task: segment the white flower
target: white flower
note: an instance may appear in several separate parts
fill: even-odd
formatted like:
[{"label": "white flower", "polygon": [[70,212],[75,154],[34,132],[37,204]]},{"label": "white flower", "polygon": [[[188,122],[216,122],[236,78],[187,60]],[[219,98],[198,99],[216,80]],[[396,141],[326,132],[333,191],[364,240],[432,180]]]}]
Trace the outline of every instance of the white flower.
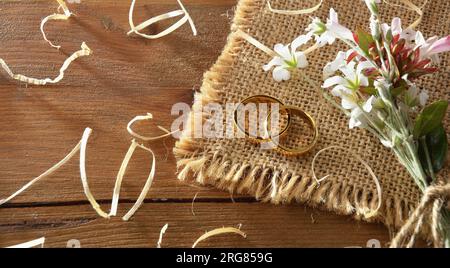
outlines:
[{"label": "white flower", "polygon": [[400,35],[400,38],[405,40],[409,46],[416,37],[416,33],[413,29],[409,28],[408,28],[404,30],[402,28],[401,19],[397,17],[394,17],[392,21],[390,26],[384,22],[381,26],[383,32],[385,36],[390,29],[392,33],[392,36]]},{"label": "white flower", "polygon": [[419,94],[419,102],[421,106],[425,106],[429,98],[428,92],[426,90],[422,90]]},{"label": "white flower", "polygon": [[325,24],[318,18],[314,18],[312,22],[306,29],[309,35],[314,35],[316,41],[320,48],[328,43],[330,45],[335,42],[336,38],[344,39],[353,41],[353,35],[351,31],[345,27],[339,24],[338,15],[332,7],[330,10],[330,16],[327,20],[327,23]]},{"label": "white flower", "polygon": [[363,106],[363,110],[368,113],[370,113],[373,109],[373,104],[374,106],[375,102],[377,99],[376,97],[372,95],[364,104]]},{"label": "white flower", "polygon": [[349,126],[350,129],[354,129],[353,128],[362,126],[365,121],[364,114],[362,110],[358,107],[357,107],[353,109],[350,115]]},{"label": "white flower", "polygon": [[425,90],[420,91],[416,85],[411,83],[409,83],[409,88],[405,93],[405,98],[404,96],[405,104],[410,107],[414,107],[420,104],[421,106],[425,106],[429,98],[428,92]]},{"label": "white flower", "polygon": [[331,76],[336,73],[337,70],[342,67],[345,66],[346,62],[346,53],[341,51],[339,51],[336,57],[333,61],[326,64],[323,71],[324,78],[327,78]]},{"label": "white flower", "polygon": [[372,66],[369,62],[365,61],[366,62],[360,62],[355,70],[356,62],[352,62],[338,69],[343,73],[344,77],[340,76],[334,76],[326,79],[322,87],[327,88],[334,86],[331,93],[336,96],[340,96],[343,89],[348,89],[352,91],[356,91],[361,87],[367,87],[369,84],[368,79],[362,72],[366,69],[372,67]]},{"label": "white flower", "polygon": [[[374,105],[377,100],[375,96],[372,96],[365,101],[361,99],[358,93],[359,88],[369,86],[368,78],[362,73],[365,69],[373,67],[367,62],[360,62],[355,70],[356,62],[350,62],[350,63],[339,68],[344,76],[336,76],[326,79],[322,87],[325,88],[334,87],[331,91],[332,95],[336,96],[341,98],[341,105],[344,109],[351,110],[350,116],[349,127],[351,129],[365,125],[367,120],[366,119],[367,113],[371,113],[374,109]],[[342,57],[341,53],[340,57]]]},{"label": "white flower", "polygon": [[[324,79],[325,79],[333,75],[341,68],[342,68],[347,65],[347,61],[351,55],[355,53],[355,51],[351,49],[346,52],[340,51],[337,53],[335,60],[326,64],[324,68],[323,73]],[[354,58],[358,59],[360,58],[359,54],[357,54]]]},{"label": "white flower", "polygon": [[302,35],[297,38],[290,44],[286,45],[278,44],[274,46],[274,50],[277,54],[268,64],[263,66],[264,71],[269,71],[275,66],[276,66],[273,70],[273,76],[274,80],[278,82],[285,81],[290,79],[291,75],[290,71],[299,68],[305,68],[309,65],[305,54],[300,51],[296,51],[300,46],[308,42],[312,37],[307,35]]},{"label": "white flower", "polygon": [[[354,106],[350,114],[349,126],[350,130],[356,127],[362,127],[366,125],[368,121],[366,117],[372,117],[374,116],[370,113],[375,110],[374,109],[374,104],[376,103],[377,99],[375,96],[371,96],[370,98],[366,100],[361,109],[360,106]],[[372,118],[372,121],[376,119]]]}]

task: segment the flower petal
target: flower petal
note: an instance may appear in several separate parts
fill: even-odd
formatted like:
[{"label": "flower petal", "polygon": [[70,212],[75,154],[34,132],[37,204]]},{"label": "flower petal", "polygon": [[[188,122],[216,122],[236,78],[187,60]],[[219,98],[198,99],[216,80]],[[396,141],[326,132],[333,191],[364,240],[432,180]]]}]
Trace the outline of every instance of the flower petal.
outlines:
[{"label": "flower petal", "polygon": [[361,125],[361,122],[356,119],[352,117],[351,119],[350,117],[349,124],[349,128],[352,129]]},{"label": "flower petal", "polygon": [[267,72],[268,71],[274,66],[278,66],[282,65],[284,61],[281,58],[277,56],[275,57],[267,64],[263,66],[263,70]]},{"label": "flower petal", "polygon": [[344,75],[346,78],[351,80],[351,81],[355,80],[355,67],[356,63],[352,61],[346,65],[345,65],[339,69]]},{"label": "flower petal", "polygon": [[400,34],[402,31],[401,23],[401,19],[397,17],[393,18],[391,25],[391,30],[393,35]]},{"label": "flower petal", "polygon": [[282,58],[286,60],[291,60],[291,53],[289,47],[289,45],[277,44],[274,47],[274,51]]},{"label": "flower petal", "polygon": [[362,125],[362,115],[363,113],[361,109],[357,107],[353,109],[350,115],[349,128],[352,129],[354,128]]},{"label": "flower petal", "polygon": [[306,55],[302,52],[296,52],[295,54],[297,62],[297,68],[306,68],[308,65],[308,63]]},{"label": "flower petal", "polygon": [[409,28],[407,28],[401,32],[400,37],[404,39],[409,43],[410,43],[415,40],[415,37],[416,33],[413,29]]},{"label": "flower petal", "polygon": [[416,32],[415,41],[417,46],[419,46],[425,43],[425,40],[422,33],[419,31]]},{"label": "flower petal", "polygon": [[430,54],[434,54],[450,51],[450,34],[449,36],[442,38],[433,43],[430,48]]},{"label": "flower petal", "polygon": [[309,34],[305,35],[301,35],[294,40],[292,41],[291,46],[292,52],[294,52],[298,49],[297,48],[305,44],[311,39],[311,35]]},{"label": "flower petal", "polygon": [[324,33],[317,38],[316,39],[317,42],[319,47],[323,47],[324,46],[328,43],[330,45],[334,43],[336,39],[332,34],[327,31],[327,32]]},{"label": "flower petal", "polygon": [[335,85],[341,85],[346,84],[346,80],[343,77],[339,76],[334,76],[325,80],[323,86],[322,84],[322,88],[328,88]]},{"label": "flower petal", "polygon": [[336,11],[332,8],[330,8],[330,10],[329,14],[330,18],[329,18],[331,22],[335,23],[339,23],[338,20],[338,15]]},{"label": "flower petal", "polygon": [[276,67],[275,67],[273,71],[273,76],[274,80],[278,82],[285,81],[289,80],[291,75],[289,71],[280,66]]},{"label": "flower petal", "polygon": [[425,106],[429,98],[428,92],[426,90],[422,90],[419,95],[419,102],[421,106]]},{"label": "flower petal", "polygon": [[363,110],[368,113],[370,113],[372,111],[373,107],[373,103],[374,103],[376,99],[375,96],[371,96],[364,104],[363,106]]},{"label": "flower petal", "polygon": [[360,74],[358,78],[359,80],[359,86],[364,87],[365,87],[369,86],[369,82],[367,77],[361,74]]},{"label": "flower petal", "polygon": [[332,32],[334,35],[346,40],[354,41],[353,34],[349,29],[337,23],[330,23],[332,24],[326,26],[328,26],[328,31]]},{"label": "flower petal", "polygon": [[357,70],[356,70],[358,74],[361,74],[363,70],[371,68],[375,68],[374,67],[369,61],[362,61],[364,62],[360,62],[357,67]]},{"label": "flower petal", "polygon": [[341,51],[339,51],[335,59],[331,62],[327,63],[325,67],[324,68],[324,77],[327,78],[335,73],[338,69],[344,65],[345,65],[346,55],[346,53]]},{"label": "flower petal", "polygon": [[387,23],[383,23],[382,25],[381,23],[381,28],[383,32],[384,37],[385,36],[389,30],[390,28],[390,27]]},{"label": "flower petal", "polygon": [[341,106],[345,109],[352,109],[357,108],[357,104],[356,103],[351,96],[346,95],[342,95],[342,97]]},{"label": "flower petal", "polygon": [[331,91],[332,96],[341,97],[344,91],[344,89],[345,87],[341,85],[339,85],[335,86]]}]

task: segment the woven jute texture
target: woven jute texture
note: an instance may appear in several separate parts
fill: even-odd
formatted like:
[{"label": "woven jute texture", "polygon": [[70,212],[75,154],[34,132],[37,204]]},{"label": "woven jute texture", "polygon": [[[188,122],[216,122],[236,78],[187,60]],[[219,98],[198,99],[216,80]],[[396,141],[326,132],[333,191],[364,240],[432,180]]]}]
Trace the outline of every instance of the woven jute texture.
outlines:
[{"label": "woven jute texture", "polygon": [[[380,180],[382,188],[382,208],[374,219],[394,229],[401,225],[420,200],[421,194],[412,179],[393,154],[365,130],[348,128],[348,119],[338,110],[324,100],[320,94],[320,88],[313,88],[296,72],[288,82],[278,83],[274,81],[270,72],[263,72],[262,65],[270,61],[271,57],[232,33],[239,29],[246,32],[270,48],[279,43],[288,44],[305,30],[313,15],[325,20],[331,6],[338,12],[340,23],[351,29],[361,27],[368,29],[369,13],[363,1],[347,0],[326,0],[319,10],[310,15],[289,16],[271,13],[267,8],[265,0],[239,0],[227,45],[215,64],[204,76],[204,82],[195,100],[188,124],[174,150],[179,168],[178,179],[210,186],[236,193],[249,194],[262,201],[278,203],[300,202],[340,214],[353,215],[358,219],[363,219],[363,212],[376,208],[378,201],[376,186],[366,169],[352,154],[335,149],[322,154],[316,161],[316,172],[318,177],[332,175],[318,185],[312,177],[311,162],[317,151],[329,146],[338,145],[352,150],[362,157],[372,168]],[[212,102],[220,104],[225,112],[226,103],[238,103],[247,97],[259,94],[265,94],[278,98],[286,104],[297,106],[311,114],[318,122],[320,139],[314,150],[305,156],[287,157],[270,150],[265,150],[246,139],[208,138],[193,138],[194,120],[204,120],[212,115],[202,112],[202,107]],[[450,0],[432,0],[425,6],[423,20],[418,28],[428,37],[433,35],[444,36],[450,32]],[[446,54],[442,59],[439,73],[423,78],[419,84],[430,92],[430,99],[449,99],[449,58]],[[310,78],[322,84],[322,66],[335,58],[336,53],[347,48],[338,42],[307,56],[311,66],[304,70]],[[384,21],[390,23],[393,17],[400,17],[405,27],[418,18],[417,13],[403,8],[381,4],[380,11]],[[272,7],[279,9],[295,10],[314,6],[319,1],[272,0]],[[293,142],[300,140],[301,131],[290,131],[288,138]],[[443,178],[448,178],[448,164],[447,169],[440,172]],[[224,119],[224,129],[234,128],[232,124],[227,124]],[[448,118],[445,126],[449,132]],[[423,4],[415,0],[418,6]]]}]

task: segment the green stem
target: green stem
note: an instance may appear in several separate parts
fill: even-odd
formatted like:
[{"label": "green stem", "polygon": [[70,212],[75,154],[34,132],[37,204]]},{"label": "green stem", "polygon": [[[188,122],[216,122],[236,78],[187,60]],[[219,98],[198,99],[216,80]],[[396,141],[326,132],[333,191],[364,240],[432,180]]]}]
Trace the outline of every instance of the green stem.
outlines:
[{"label": "green stem", "polygon": [[361,109],[362,112],[366,119],[370,124],[379,134],[384,140],[390,140],[383,131],[372,119],[369,114],[365,111],[361,105],[358,105],[359,109]]},{"label": "green stem", "polygon": [[421,191],[424,192],[427,186],[425,180],[426,182],[426,178],[421,172],[417,172],[417,167],[413,164],[414,160],[409,159],[408,155],[406,154],[405,149],[403,146],[399,149],[398,146],[393,148],[394,152],[399,160],[402,164],[407,170],[410,174],[418,186]]},{"label": "green stem", "polygon": [[419,186],[423,191],[427,185],[427,176],[421,164],[421,162],[418,156],[418,149],[415,143],[411,138],[411,132],[406,125],[396,105],[390,92],[390,87],[385,93],[385,97],[384,101],[389,103],[387,106],[391,113],[395,124],[394,125],[398,127],[397,132],[402,133],[400,137],[403,142],[402,144],[406,148],[405,152],[408,156],[412,165],[412,170],[414,170],[414,174],[410,174],[416,178],[416,182],[420,182]]}]

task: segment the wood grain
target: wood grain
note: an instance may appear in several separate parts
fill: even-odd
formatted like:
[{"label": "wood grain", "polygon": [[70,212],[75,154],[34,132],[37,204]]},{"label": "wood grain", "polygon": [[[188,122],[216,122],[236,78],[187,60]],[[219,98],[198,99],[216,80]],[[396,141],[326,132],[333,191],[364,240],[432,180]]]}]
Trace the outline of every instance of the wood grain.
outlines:
[{"label": "wood grain", "polygon": [[[197,37],[192,36],[189,26],[185,25],[169,36],[156,40],[127,36],[129,1],[103,0],[91,0],[69,5],[76,16],[67,20],[47,23],[46,30],[49,39],[62,46],[60,51],[50,48],[40,35],[39,24],[43,17],[56,12],[56,2],[49,0],[26,1],[6,0],[0,2],[0,57],[6,61],[14,72],[36,77],[55,76],[66,57],[78,49],[84,40],[93,51],[94,55],[76,60],[70,67],[61,83],[45,87],[29,86],[12,80],[5,74],[0,75],[0,198],[4,198],[63,158],[80,140],[84,128],[90,127],[95,131],[88,145],[87,169],[91,190],[104,208],[109,208],[115,177],[131,139],[125,129],[126,125],[134,116],[151,112],[155,118],[154,122],[137,125],[136,130],[147,135],[156,134],[155,125],[161,125],[168,128],[175,117],[169,115],[172,105],[179,102],[192,103],[193,92],[201,87],[203,74],[215,61],[225,44],[236,0],[183,0],[200,31]],[[68,239],[79,239],[84,247],[154,247],[161,227],[167,222],[171,225],[162,245],[169,247],[191,246],[194,240],[205,231],[225,225],[243,224],[242,229],[248,233],[248,239],[226,236],[212,239],[202,245],[216,247],[239,247],[364,246],[369,239],[376,238],[384,242],[388,240],[387,230],[376,224],[358,223],[347,218],[309,209],[299,205],[277,206],[257,203],[251,198],[235,196],[236,204],[232,202],[229,194],[217,190],[190,186],[176,181],[176,164],[171,152],[174,141],[169,140],[147,144],[157,153],[157,171],[154,184],[143,207],[131,222],[125,223],[117,219],[106,221],[96,216],[85,199],[80,182],[77,158],[0,209],[0,246],[6,246],[44,236],[48,238],[47,247],[64,247]],[[129,167],[122,189],[120,211],[125,211],[140,192],[148,172],[150,157],[138,150]],[[149,0],[136,2],[135,23],[156,15],[177,9],[176,1]],[[149,28],[148,33],[159,32],[172,22],[167,20]],[[191,200],[198,193],[195,206],[196,216],[191,215]]]},{"label": "wood grain", "polygon": [[[151,112],[156,118],[155,123],[141,124],[136,127],[141,133],[156,134],[156,123],[168,128],[175,118],[170,115],[172,105],[178,102],[191,103],[193,91],[201,86],[203,72],[211,66],[224,46],[230,22],[225,14],[233,7],[235,1],[185,1],[199,29],[199,37],[193,37],[187,24],[166,38],[152,41],[134,37],[127,37],[129,1],[88,1],[70,6],[76,17],[67,21],[49,23],[46,27],[48,38],[62,45],[61,53],[51,47],[43,40],[38,28],[41,18],[56,11],[55,1],[2,1],[0,23],[2,31],[0,56],[6,60],[14,71],[38,77],[54,76],[66,56],[78,49],[83,40],[95,52],[92,56],[79,59],[70,67],[64,80],[56,85],[42,87],[22,85],[4,75],[0,76],[0,109],[2,130],[0,134],[0,157],[3,161],[0,173],[0,196],[6,196],[24,183],[37,176],[64,157],[78,142],[85,127],[91,127],[94,131],[88,150],[87,170],[93,192],[98,199],[110,199],[117,171],[129,145],[131,138],[126,131],[126,125],[134,116]],[[71,163],[56,174],[35,186],[32,190],[12,202],[51,202],[84,200],[75,158]],[[152,198],[192,198],[197,190],[178,183],[175,179],[175,164],[171,151],[174,142],[170,138],[164,143],[159,142],[149,144],[158,155],[157,175],[151,194]],[[124,185],[123,198],[134,198],[139,194],[148,172],[149,159],[141,152],[134,158]],[[136,22],[178,8],[175,1],[138,1],[135,17]],[[224,197],[223,192],[211,192],[211,197]],[[150,31],[160,31],[164,25],[159,25]],[[53,188],[59,191],[48,191]]]},{"label": "wood grain", "polygon": [[[144,205],[131,222],[123,222],[118,218],[109,221],[96,217],[89,206],[73,206],[15,209],[6,209],[0,212],[0,246],[6,246],[44,236],[48,239],[45,247],[65,247],[69,239],[78,239],[83,247],[155,247],[161,227],[167,223],[170,225],[163,239],[163,247],[191,247],[194,241],[206,231],[225,226],[237,227],[241,223],[241,228],[247,235],[246,239],[236,235],[223,235],[209,239],[198,245],[202,247],[348,247],[353,246],[366,247],[368,240],[377,239],[384,246],[389,239],[384,227],[356,223],[346,218],[298,206],[276,206],[268,204],[242,203],[194,203],[195,217],[192,212],[190,203],[153,203]],[[122,213],[131,206],[127,204],[119,208]]]}]

